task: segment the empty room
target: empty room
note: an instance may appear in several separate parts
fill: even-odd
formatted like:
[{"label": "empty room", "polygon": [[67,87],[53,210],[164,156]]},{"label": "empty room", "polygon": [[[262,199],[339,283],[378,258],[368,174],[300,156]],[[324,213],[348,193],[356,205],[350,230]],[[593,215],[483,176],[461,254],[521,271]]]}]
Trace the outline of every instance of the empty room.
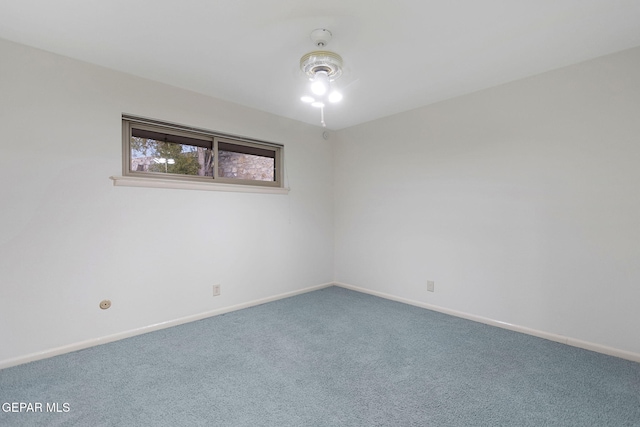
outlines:
[{"label": "empty room", "polygon": [[85,1],[3,0],[0,4],[0,340],[0,426],[640,426],[640,0],[337,1]]}]

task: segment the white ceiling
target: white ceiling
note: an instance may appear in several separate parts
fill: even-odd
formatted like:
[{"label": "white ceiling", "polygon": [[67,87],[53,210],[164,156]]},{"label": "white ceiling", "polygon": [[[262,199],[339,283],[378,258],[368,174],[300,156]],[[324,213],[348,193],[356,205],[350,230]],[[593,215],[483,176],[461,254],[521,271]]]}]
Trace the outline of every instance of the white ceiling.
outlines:
[{"label": "white ceiling", "polygon": [[258,0],[0,0],[0,38],[6,39],[223,99],[319,126],[319,111],[299,101],[307,82],[298,67],[300,57],[315,48],[308,36],[314,28],[328,28],[334,35],[327,48],[341,55],[345,62],[345,75],[336,82],[346,94],[343,103],[327,108],[326,119],[329,129],[340,129],[549,70],[640,45],[640,0]]}]

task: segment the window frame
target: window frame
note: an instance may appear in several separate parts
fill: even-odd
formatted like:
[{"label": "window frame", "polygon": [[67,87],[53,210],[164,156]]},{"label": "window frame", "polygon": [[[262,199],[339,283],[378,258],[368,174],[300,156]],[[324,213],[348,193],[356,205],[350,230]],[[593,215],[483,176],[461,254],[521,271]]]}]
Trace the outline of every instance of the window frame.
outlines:
[{"label": "window frame", "polygon": [[[173,181],[179,183],[220,184],[245,187],[254,186],[276,188],[284,188],[283,177],[283,145],[196,128],[122,114],[122,141],[123,157],[122,168],[123,176],[138,179],[162,181],[162,182]],[[191,138],[203,141],[203,148],[210,144],[213,154],[213,176],[184,175],[158,172],[131,171],[131,140],[133,128]],[[221,177],[218,170],[219,162],[219,155],[218,142],[228,143],[234,145],[273,151],[274,155],[274,181],[268,181]]]}]

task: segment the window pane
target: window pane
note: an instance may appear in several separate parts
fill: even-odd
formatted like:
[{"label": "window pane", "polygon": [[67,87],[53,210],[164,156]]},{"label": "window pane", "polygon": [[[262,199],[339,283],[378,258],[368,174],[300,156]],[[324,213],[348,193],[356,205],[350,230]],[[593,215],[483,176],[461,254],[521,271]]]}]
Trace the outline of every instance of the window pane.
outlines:
[{"label": "window pane", "polygon": [[275,181],[275,151],[227,143],[220,142],[218,146],[218,173],[220,177],[259,181]]},{"label": "window pane", "polygon": [[137,129],[132,129],[132,134],[130,147],[131,171],[163,173],[198,176],[213,176],[213,153],[210,148],[206,147],[207,141]]}]

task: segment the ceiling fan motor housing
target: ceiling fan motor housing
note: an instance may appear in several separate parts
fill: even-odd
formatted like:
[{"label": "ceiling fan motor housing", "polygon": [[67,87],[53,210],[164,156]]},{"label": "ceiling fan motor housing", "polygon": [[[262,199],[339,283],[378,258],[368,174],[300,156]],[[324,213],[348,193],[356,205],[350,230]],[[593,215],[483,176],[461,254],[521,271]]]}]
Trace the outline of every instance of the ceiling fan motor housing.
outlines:
[{"label": "ceiling fan motor housing", "polygon": [[315,77],[316,73],[323,71],[326,72],[330,80],[333,81],[340,77],[342,73],[342,66],[343,62],[341,56],[335,53],[328,51],[314,51],[304,55],[300,61],[300,69],[312,79]]}]

